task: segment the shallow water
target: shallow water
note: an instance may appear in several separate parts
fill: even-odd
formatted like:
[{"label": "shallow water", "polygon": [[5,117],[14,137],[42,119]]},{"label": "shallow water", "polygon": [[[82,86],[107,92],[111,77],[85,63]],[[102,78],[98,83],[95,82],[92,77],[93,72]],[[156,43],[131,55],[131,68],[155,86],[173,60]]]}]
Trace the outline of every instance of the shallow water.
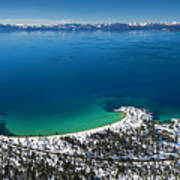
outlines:
[{"label": "shallow water", "polygon": [[36,32],[28,33],[24,32],[8,33],[0,33],[0,119],[5,120],[7,129],[14,134],[18,135],[43,134],[63,133],[87,129],[113,122],[119,119],[119,114],[111,112],[113,109],[122,105],[134,105],[147,108],[153,112],[157,120],[166,121],[174,117],[180,117],[180,36],[180,32],[143,31],[123,32],[119,33],[101,32],[66,33],[62,32]]}]

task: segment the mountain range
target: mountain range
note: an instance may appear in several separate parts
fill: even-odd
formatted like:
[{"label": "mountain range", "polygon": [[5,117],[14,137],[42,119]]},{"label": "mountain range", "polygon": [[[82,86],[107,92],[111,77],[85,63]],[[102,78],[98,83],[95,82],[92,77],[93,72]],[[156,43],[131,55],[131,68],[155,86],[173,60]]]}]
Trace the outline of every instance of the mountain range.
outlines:
[{"label": "mountain range", "polygon": [[180,23],[176,22],[174,22],[169,24],[161,23],[120,23],[92,24],[78,24],[74,23],[70,24],[66,24],[46,25],[40,25],[20,24],[13,24],[15,25],[9,24],[0,24],[0,32],[8,31],[12,32],[10,31],[122,31],[141,30],[155,30],[174,31],[180,31]]}]

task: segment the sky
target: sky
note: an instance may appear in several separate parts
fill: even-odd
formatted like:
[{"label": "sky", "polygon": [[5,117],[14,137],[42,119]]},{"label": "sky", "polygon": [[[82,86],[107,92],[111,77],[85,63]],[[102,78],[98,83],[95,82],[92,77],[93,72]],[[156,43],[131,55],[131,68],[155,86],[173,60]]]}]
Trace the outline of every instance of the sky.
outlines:
[{"label": "sky", "polygon": [[92,23],[115,22],[165,22],[180,21],[180,0],[28,0],[0,0],[0,23],[21,24],[50,24],[69,23],[73,22],[78,23]]}]

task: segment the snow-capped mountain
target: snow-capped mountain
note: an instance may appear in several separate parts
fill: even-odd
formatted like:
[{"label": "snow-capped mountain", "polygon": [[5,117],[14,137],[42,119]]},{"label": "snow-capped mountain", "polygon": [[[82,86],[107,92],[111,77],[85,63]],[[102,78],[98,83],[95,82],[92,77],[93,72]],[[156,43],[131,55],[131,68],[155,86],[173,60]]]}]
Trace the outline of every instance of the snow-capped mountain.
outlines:
[{"label": "snow-capped mountain", "polygon": [[120,31],[139,30],[157,30],[176,31],[180,31],[180,23],[178,22],[174,22],[170,23],[124,23],[109,23],[103,24],[105,23],[99,24],[75,24],[77,23],[71,24],[63,24],[47,25],[43,25],[23,24],[14,24],[16,25],[8,24],[0,24],[0,31],[99,31],[97,30],[106,31]]}]

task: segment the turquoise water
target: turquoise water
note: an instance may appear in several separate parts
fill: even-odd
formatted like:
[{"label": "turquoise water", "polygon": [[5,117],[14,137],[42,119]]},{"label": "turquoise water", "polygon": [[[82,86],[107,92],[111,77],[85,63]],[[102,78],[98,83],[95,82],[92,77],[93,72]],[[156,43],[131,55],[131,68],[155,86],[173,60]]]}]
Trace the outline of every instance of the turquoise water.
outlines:
[{"label": "turquoise water", "polygon": [[18,135],[30,135],[62,133],[77,131],[99,126],[119,120],[119,114],[111,112],[113,109],[122,105],[134,105],[147,108],[153,112],[156,120],[167,121],[171,118],[176,117],[180,117],[180,55],[180,32],[147,31],[129,32],[114,33],[106,32],[79,32],[74,33],[54,32],[30,32],[0,33],[0,120],[6,121],[6,128],[12,133]]}]

